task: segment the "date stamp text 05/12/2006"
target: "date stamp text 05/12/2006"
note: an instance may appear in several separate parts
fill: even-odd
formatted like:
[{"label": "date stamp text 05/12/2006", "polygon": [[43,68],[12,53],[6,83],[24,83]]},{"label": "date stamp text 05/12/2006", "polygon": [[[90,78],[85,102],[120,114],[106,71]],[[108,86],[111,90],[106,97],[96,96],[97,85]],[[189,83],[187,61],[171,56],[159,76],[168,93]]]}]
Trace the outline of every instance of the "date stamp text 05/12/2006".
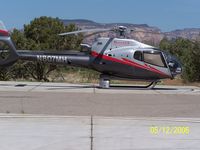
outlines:
[{"label": "date stamp text 05/12/2006", "polygon": [[190,132],[190,127],[186,126],[150,126],[149,129],[150,133],[154,135],[160,135],[158,134],[169,135],[188,135]]}]

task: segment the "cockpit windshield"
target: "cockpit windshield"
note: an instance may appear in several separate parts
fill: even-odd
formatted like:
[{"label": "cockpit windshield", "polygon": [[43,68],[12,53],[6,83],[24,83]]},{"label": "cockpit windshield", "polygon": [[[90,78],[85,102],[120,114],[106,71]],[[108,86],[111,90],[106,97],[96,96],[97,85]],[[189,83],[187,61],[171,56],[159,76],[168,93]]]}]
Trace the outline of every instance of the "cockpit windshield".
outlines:
[{"label": "cockpit windshield", "polygon": [[163,53],[165,57],[170,70],[173,76],[174,76],[181,73],[182,71],[181,63],[180,63],[176,57],[172,55],[167,52],[163,52]]},{"label": "cockpit windshield", "polygon": [[161,67],[165,67],[165,68],[169,67],[171,74],[174,76],[181,73],[182,72],[182,68],[180,63],[176,57],[172,55],[167,52],[157,49],[152,49],[154,50],[135,51],[134,56],[133,56],[136,60],[145,62],[146,63]]},{"label": "cockpit windshield", "polygon": [[155,65],[161,67],[167,67],[166,62],[165,64],[165,59],[163,57],[162,52],[158,51],[135,51],[134,55],[134,59],[141,61],[143,61],[149,64]]}]

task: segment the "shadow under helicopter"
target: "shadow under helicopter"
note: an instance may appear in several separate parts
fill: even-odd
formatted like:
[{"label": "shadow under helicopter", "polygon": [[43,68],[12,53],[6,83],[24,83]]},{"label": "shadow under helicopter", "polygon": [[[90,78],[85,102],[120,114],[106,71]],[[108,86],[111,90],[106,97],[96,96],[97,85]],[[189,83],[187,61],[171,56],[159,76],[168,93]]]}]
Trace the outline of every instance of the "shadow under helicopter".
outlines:
[{"label": "shadow under helicopter", "polygon": [[166,87],[156,87],[152,88],[144,86],[134,85],[112,85],[111,84],[110,89],[121,90],[180,90],[177,88],[172,88],[168,87],[170,88]]},{"label": "shadow under helicopter", "polygon": [[71,90],[76,89],[94,89],[111,90],[144,90],[148,90],[169,91],[177,91],[181,90],[194,91],[194,89],[192,88],[184,87],[186,88],[172,87],[160,87],[159,85],[153,88],[147,88],[146,86],[138,85],[118,85],[112,84],[111,83],[110,88],[106,89],[102,89],[100,86],[96,85],[50,85],[34,84],[30,85],[26,84],[0,84],[1,87],[13,87],[13,86],[17,88],[28,87],[33,87],[33,89],[37,88],[38,87],[47,89],[45,90],[53,91],[67,89]]},{"label": "shadow under helicopter", "polygon": [[[173,88],[159,87],[149,88],[145,86],[133,85],[110,85],[110,88],[106,89],[103,90],[113,90],[111,89],[118,90],[180,90],[177,88]],[[69,89],[91,89],[89,88],[103,89],[100,86],[96,85],[80,85],[82,86],[78,85],[39,85],[41,87],[49,89],[47,90],[52,90]],[[29,85],[17,84],[19,85],[15,85],[15,87],[20,87],[27,86]]]}]

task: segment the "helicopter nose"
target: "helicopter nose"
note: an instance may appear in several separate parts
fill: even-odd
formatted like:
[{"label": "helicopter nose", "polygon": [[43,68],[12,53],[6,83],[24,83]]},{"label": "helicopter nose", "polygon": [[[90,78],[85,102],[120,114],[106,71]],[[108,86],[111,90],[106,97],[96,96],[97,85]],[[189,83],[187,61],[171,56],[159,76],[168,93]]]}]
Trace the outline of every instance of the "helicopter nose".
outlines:
[{"label": "helicopter nose", "polygon": [[173,76],[175,76],[182,73],[182,67],[178,60],[174,59],[173,59],[169,61],[168,64],[170,70]]},{"label": "helicopter nose", "polygon": [[182,73],[182,66],[177,57],[173,55],[172,55],[169,53],[168,52],[164,52],[164,57],[165,55],[166,61],[167,63],[172,76],[172,77],[176,77],[175,76]]},{"label": "helicopter nose", "polygon": [[181,74],[182,72],[182,68],[181,67],[177,67],[175,70],[175,75]]}]

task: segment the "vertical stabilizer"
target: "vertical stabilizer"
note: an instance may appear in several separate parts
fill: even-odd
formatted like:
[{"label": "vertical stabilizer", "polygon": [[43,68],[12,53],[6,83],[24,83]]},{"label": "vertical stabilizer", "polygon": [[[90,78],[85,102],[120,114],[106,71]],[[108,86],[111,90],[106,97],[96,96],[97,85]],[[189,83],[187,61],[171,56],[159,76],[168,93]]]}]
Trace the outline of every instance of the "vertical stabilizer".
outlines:
[{"label": "vertical stabilizer", "polygon": [[11,65],[15,62],[16,62],[18,58],[18,54],[16,50],[15,45],[13,43],[11,39],[8,31],[5,27],[2,21],[0,21],[0,67],[3,66],[7,66]]},{"label": "vertical stabilizer", "polygon": [[1,21],[0,22],[0,36],[9,36],[9,32],[8,31],[5,27],[4,23]]}]

